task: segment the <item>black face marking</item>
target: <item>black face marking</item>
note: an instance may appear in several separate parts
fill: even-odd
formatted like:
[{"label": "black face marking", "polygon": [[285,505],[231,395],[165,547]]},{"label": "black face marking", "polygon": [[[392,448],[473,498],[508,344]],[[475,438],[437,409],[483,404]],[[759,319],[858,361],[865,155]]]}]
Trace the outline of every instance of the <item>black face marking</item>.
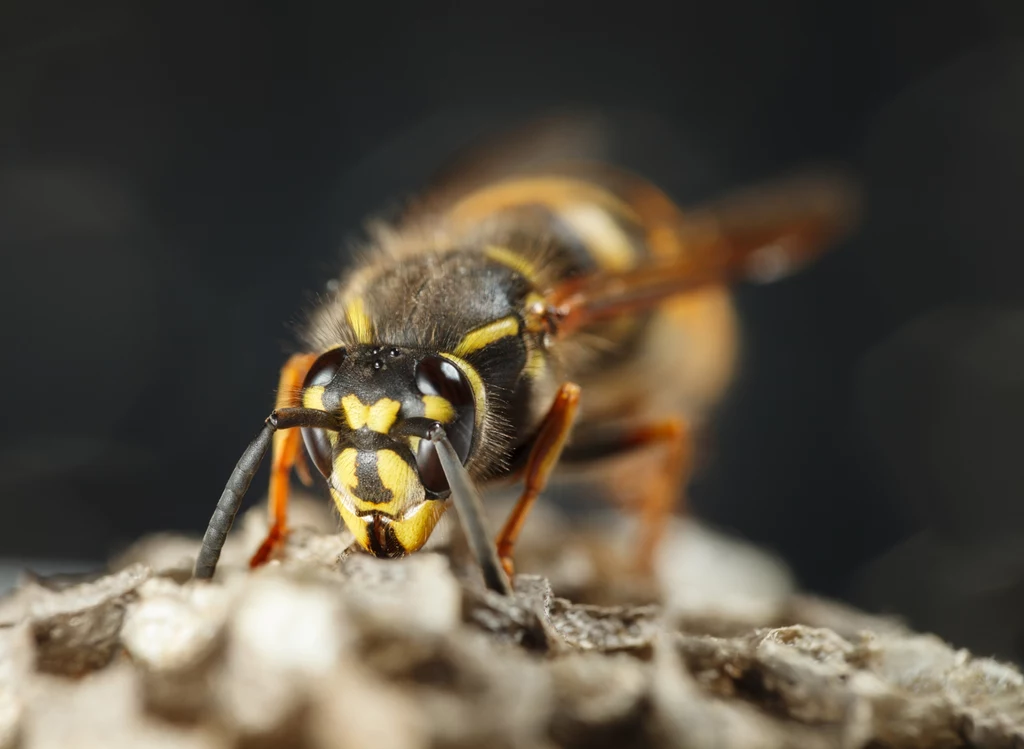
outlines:
[{"label": "black face marking", "polygon": [[362,403],[370,405],[385,397],[402,403],[404,416],[407,408],[413,407],[413,399],[418,400],[415,385],[414,370],[415,360],[408,350],[399,350],[396,356],[383,346],[355,346],[348,350],[346,358],[333,379],[325,388],[324,403],[327,408],[329,397],[334,398],[332,402],[340,405],[341,398],[354,394]]},{"label": "black face marking", "polygon": [[378,473],[376,452],[364,450],[358,450],[355,465],[357,487],[354,493],[362,500],[368,502],[376,504],[383,504],[393,500],[393,493],[382,484]]}]

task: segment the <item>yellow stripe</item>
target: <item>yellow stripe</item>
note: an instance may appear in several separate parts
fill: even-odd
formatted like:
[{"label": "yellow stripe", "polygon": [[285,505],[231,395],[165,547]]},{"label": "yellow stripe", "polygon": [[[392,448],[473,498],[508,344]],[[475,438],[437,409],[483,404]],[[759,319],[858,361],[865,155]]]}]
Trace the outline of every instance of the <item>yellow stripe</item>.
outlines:
[{"label": "yellow stripe", "polygon": [[398,454],[391,450],[380,450],[376,452],[377,472],[382,485],[392,493],[391,512],[397,514],[405,510],[410,505],[423,499],[423,491],[417,473]]},{"label": "yellow stripe", "polygon": [[635,248],[620,224],[607,211],[596,205],[582,203],[563,207],[558,210],[557,215],[577,233],[595,259],[604,270],[619,271],[628,269],[634,266],[637,260]]},{"label": "yellow stripe", "polygon": [[[347,447],[334,460],[334,476],[339,484],[348,490],[355,512],[366,513],[377,511],[392,515],[401,513],[405,508],[410,492],[416,499],[416,486],[409,487],[410,478],[408,474],[412,474],[411,481],[419,482],[417,476],[399,456],[390,450],[377,451],[377,471],[383,485],[392,490],[392,500],[386,503],[376,503],[362,499],[355,494],[358,487],[356,468],[358,452],[355,448]],[[395,491],[395,487],[401,489],[404,485],[406,492]],[[335,497],[336,504],[342,505],[339,497]],[[395,466],[396,459],[402,466]]]},{"label": "yellow stripe", "polygon": [[382,398],[372,405],[369,410],[369,417],[367,421],[367,425],[372,431],[387,434],[396,421],[397,415],[401,407],[401,403],[397,401],[385,398]]},{"label": "yellow stripe", "polygon": [[512,251],[507,248],[491,245],[484,250],[484,254],[490,259],[515,271],[523,276],[529,281],[535,285],[538,281],[538,275],[536,266],[521,255]]},{"label": "yellow stripe", "polygon": [[630,205],[617,198],[613,193],[592,183],[575,179],[555,177],[541,177],[515,179],[495,184],[472,193],[452,208],[450,216],[457,221],[478,221],[494,212],[519,205],[540,204],[557,209],[570,204],[594,204],[635,223],[641,223],[641,218]]},{"label": "yellow stripe", "polygon": [[354,430],[367,426],[372,431],[387,434],[395,422],[401,406],[400,402],[386,398],[382,398],[370,406],[366,406],[353,393],[342,398],[341,404],[348,426]]},{"label": "yellow stripe", "polygon": [[532,345],[529,350],[526,363],[524,369],[524,375],[529,379],[536,379],[540,376],[544,369],[546,364],[546,358],[544,353],[538,345]]},{"label": "yellow stripe", "polygon": [[423,501],[409,514],[403,516],[400,520],[392,521],[391,525],[399,542],[409,552],[415,551],[422,547],[429,538],[440,517],[444,513],[446,506],[445,502],[435,501]]},{"label": "yellow stripe", "polygon": [[324,386],[310,386],[303,392],[302,399],[302,405],[307,408],[320,410],[324,410],[322,398],[324,391]]},{"label": "yellow stripe", "polygon": [[334,459],[334,474],[342,485],[351,491],[356,488],[358,481],[356,473],[356,465],[357,451],[353,448],[346,448]]},{"label": "yellow stripe", "polygon": [[466,334],[454,351],[455,356],[464,357],[482,349],[491,344],[506,337],[518,335],[519,331],[519,320],[515,317],[509,316],[484,325]]},{"label": "yellow stripe", "polygon": [[468,362],[452,354],[442,352],[440,355],[455,364],[469,382],[473,392],[475,408],[475,425],[478,430],[482,424],[485,414],[486,402],[486,394],[482,380],[475,368],[471,366]]},{"label": "yellow stripe", "polygon": [[372,342],[373,336],[372,323],[366,312],[365,305],[362,299],[357,297],[346,304],[346,316],[358,343],[367,344]]},{"label": "yellow stripe", "polygon": [[341,405],[348,425],[353,430],[358,429],[365,425],[368,419],[369,407],[364,405],[357,396],[349,394],[343,397],[341,401]]},{"label": "yellow stripe", "polygon": [[440,396],[434,395],[425,395],[421,397],[424,404],[424,417],[428,419],[445,423],[451,422],[455,416],[455,410],[451,403],[446,399]]},{"label": "yellow stripe", "polygon": [[350,511],[342,498],[332,486],[330,492],[341,517],[345,524],[355,537],[360,546],[365,549],[369,547],[368,538],[368,532],[366,523]]}]

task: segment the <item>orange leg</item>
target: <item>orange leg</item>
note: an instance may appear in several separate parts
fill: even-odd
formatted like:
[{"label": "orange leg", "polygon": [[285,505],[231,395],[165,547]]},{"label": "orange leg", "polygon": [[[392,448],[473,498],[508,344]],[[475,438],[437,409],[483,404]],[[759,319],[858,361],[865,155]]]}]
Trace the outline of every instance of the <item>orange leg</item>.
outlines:
[{"label": "orange leg", "polygon": [[524,474],[524,490],[497,538],[496,544],[498,555],[507,574],[512,577],[514,569],[512,558],[513,548],[528,514],[540,493],[544,488],[552,471],[557,464],[575,419],[580,395],[580,386],[570,382],[561,386],[550,409],[540,426],[531,448]]},{"label": "orange leg", "polygon": [[612,430],[603,435],[596,435],[566,451],[564,462],[588,461],[627,453],[639,449],[663,445],[667,448],[661,470],[644,478],[646,483],[637,509],[640,517],[640,526],[634,561],[635,570],[642,574],[652,573],[655,553],[663,537],[666,523],[681,503],[685,502],[684,492],[692,471],[693,455],[693,443],[690,431],[683,419],[671,418],[641,426]]},{"label": "orange leg", "polygon": [[[302,441],[300,429],[277,430],[273,436],[271,470],[269,494],[270,527],[267,536],[250,561],[250,567],[254,568],[265,563],[282,542],[287,532],[287,509],[290,474],[300,457]],[[316,359],[315,354],[296,354],[289,358],[281,370],[275,408],[280,409],[302,405],[298,401],[301,388],[310,367]],[[309,472],[307,465],[302,461],[302,481],[308,485]]]}]

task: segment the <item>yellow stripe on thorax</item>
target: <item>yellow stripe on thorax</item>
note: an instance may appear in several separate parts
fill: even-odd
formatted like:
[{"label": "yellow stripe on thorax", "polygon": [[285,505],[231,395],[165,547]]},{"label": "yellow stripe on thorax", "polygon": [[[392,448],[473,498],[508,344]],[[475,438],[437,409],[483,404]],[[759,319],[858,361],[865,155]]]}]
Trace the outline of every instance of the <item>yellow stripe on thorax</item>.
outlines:
[{"label": "yellow stripe on thorax", "polygon": [[464,336],[453,352],[457,356],[464,357],[482,349],[491,344],[506,337],[519,335],[519,321],[517,317],[509,316],[484,325],[471,331]]},{"label": "yellow stripe on thorax", "polygon": [[592,203],[633,222],[639,223],[639,217],[629,204],[621,200],[611,192],[595,184],[578,179],[551,176],[547,177],[531,177],[507,180],[483,188],[468,195],[451,209],[450,216],[457,221],[475,222],[497,211],[521,205],[542,204],[554,209],[559,209],[571,203]]},{"label": "yellow stripe on thorax", "polygon": [[[583,180],[556,176],[511,179],[488,186],[468,195],[451,209],[450,215],[457,222],[478,222],[497,212],[527,205],[542,205],[553,213],[576,233],[601,267],[606,270],[623,270],[633,267],[637,260],[637,253],[625,229],[625,225],[643,226],[643,218],[632,205],[601,185]],[[514,260],[499,252],[493,259],[520,270],[521,259]],[[534,281],[537,270],[531,266],[534,276],[526,276]]]},{"label": "yellow stripe on thorax", "polygon": [[362,403],[357,396],[350,394],[341,399],[341,404],[348,426],[354,430],[361,428],[365,426],[376,432],[387,434],[395,422],[401,406],[400,402],[387,398],[383,398],[369,406]]},{"label": "yellow stripe on thorax", "polygon": [[362,299],[357,297],[347,303],[345,309],[347,319],[356,337],[358,343],[367,344],[372,342],[373,336],[373,327],[370,319],[366,312],[365,305]]},{"label": "yellow stripe on thorax", "polygon": [[593,204],[582,203],[566,206],[558,211],[559,218],[571,227],[581,239],[599,265],[606,271],[620,271],[632,268],[638,259],[636,250],[622,224],[603,208]]},{"label": "yellow stripe on thorax", "polygon": [[504,247],[490,245],[484,249],[485,256],[498,263],[517,272],[527,279],[532,284],[537,285],[540,280],[537,267],[529,260],[518,253]]}]

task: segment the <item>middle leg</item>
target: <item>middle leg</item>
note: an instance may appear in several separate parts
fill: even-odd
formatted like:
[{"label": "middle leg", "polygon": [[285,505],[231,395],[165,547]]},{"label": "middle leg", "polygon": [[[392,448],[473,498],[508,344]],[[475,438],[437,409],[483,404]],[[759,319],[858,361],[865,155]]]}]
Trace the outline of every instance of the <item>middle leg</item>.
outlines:
[{"label": "middle leg", "polygon": [[524,489],[497,538],[496,544],[499,557],[507,575],[512,579],[514,568],[512,557],[513,548],[529,512],[558,462],[576,417],[580,394],[580,387],[574,383],[568,382],[561,386],[552,405],[541,424],[531,447],[524,473]]}]

